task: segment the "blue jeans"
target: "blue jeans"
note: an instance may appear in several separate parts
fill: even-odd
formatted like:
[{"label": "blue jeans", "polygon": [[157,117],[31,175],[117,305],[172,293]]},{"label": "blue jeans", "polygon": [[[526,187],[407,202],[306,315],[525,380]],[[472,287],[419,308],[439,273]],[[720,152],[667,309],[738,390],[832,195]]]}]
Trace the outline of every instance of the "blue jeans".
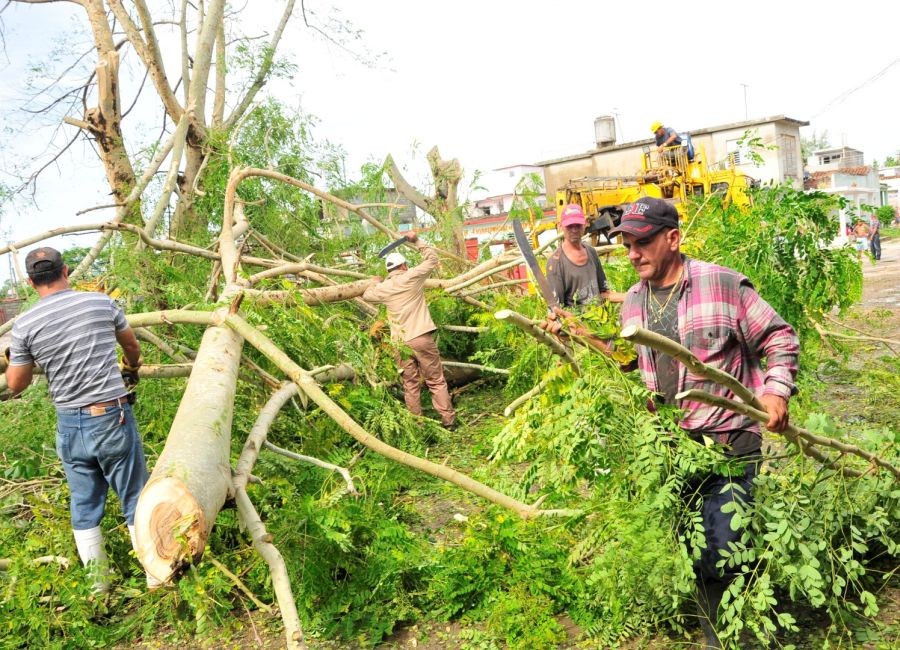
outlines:
[{"label": "blue jeans", "polygon": [[89,529],[99,525],[103,516],[109,487],[118,495],[128,525],[133,525],[135,509],[139,495],[148,477],[142,445],[130,404],[106,407],[101,414],[92,416],[89,408],[57,408],[58,427],[56,448],[64,468],[71,494],[70,504],[72,527],[77,530]]}]

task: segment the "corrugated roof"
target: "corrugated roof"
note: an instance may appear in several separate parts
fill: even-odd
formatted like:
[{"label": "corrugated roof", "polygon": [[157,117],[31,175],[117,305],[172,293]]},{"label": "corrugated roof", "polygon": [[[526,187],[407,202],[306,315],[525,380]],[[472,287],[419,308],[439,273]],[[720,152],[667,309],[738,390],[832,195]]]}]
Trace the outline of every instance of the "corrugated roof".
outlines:
[{"label": "corrugated roof", "polygon": [[855,167],[850,167],[821,171],[814,171],[810,173],[811,177],[816,179],[829,177],[834,174],[841,174],[853,176],[868,176],[872,170],[871,166],[853,166]]}]

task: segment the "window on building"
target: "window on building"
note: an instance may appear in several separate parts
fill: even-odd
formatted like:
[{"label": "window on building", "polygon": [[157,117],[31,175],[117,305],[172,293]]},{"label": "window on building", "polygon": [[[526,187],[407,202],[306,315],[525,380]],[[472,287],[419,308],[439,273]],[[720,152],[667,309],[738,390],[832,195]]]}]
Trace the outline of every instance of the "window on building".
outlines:
[{"label": "window on building", "polygon": [[841,160],[841,154],[832,154],[821,157],[821,164],[829,164],[837,162]]},{"label": "window on building", "polygon": [[740,139],[726,140],[726,151],[728,163],[735,166],[738,166],[751,161],[751,159],[745,147],[740,145]]},{"label": "window on building", "polygon": [[490,206],[482,206],[481,209],[483,212],[485,216],[489,216],[491,214],[491,210]]},{"label": "window on building", "polygon": [[796,139],[793,135],[779,134],[777,137],[777,143],[779,154],[779,159],[781,168],[784,178],[798,179],[797,170]]}]

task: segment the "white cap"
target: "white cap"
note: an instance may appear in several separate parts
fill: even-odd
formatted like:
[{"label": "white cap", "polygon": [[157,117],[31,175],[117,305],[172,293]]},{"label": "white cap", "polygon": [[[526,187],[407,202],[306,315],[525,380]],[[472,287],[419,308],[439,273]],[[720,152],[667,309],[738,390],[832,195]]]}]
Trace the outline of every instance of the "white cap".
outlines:
[{"label": "white cap", "polygon": [[393,270],[398,267],[407,263],[406,259],[401,253],[393,252],[387,255],[385,259],[386,270],[389,271]]}]

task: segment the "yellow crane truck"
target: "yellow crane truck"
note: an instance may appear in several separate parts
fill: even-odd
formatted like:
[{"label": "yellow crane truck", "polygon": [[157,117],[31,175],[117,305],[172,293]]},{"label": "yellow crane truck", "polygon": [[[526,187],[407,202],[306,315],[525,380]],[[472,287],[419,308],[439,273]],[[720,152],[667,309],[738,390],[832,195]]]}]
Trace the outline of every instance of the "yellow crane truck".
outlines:
[{"label": "yellow crane truck", "polygon": [[[599,236],[617,225],[626,205],[642,197],[654,197],[671,201],[682,216],[688,199],[703,201],[704,197],[715,194],[721,196],[724,201],[744,205],[750,203],[746,190],[759,182],[735,169],[734,159],[731,155],[724,162],[713,165],[707,165],[705,152],[702,148],[695,153],[688,137],[680,145],[669,147],[660,152],[656,147],[644,146],[640,172],[632,176],[583,177],[574,179],[556,192],[557,223],[564,207],[570,203],[581,204],[595,245]],[[535,241],[540,231],[555,228],[556,223],[538,225],[532,230]]]}]

